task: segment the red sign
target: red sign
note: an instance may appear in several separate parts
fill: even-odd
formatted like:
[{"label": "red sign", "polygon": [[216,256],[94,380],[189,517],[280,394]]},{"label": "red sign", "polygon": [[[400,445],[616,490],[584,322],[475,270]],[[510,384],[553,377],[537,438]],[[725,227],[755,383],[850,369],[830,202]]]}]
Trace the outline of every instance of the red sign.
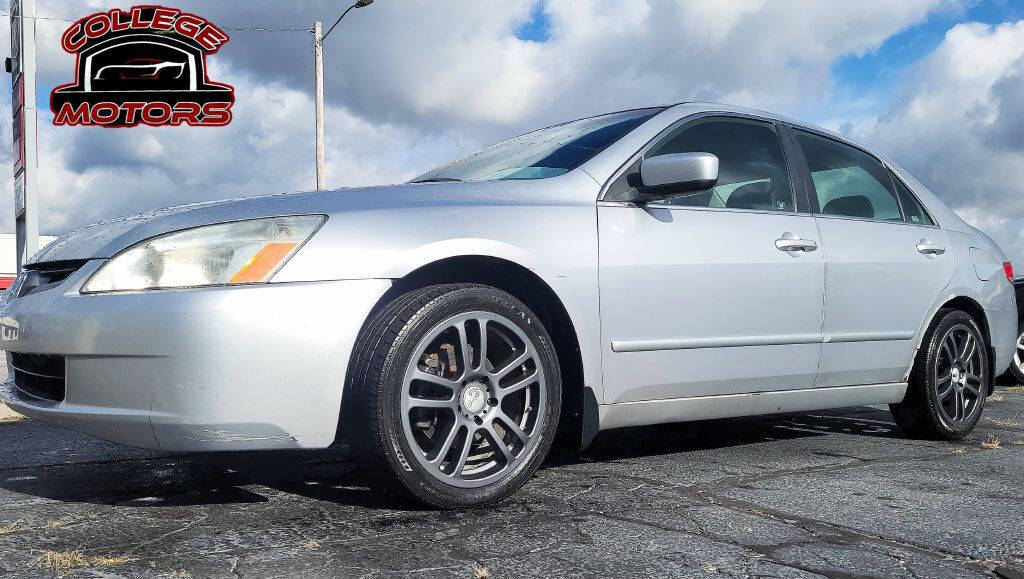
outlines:
[{"label": "red sign", "polygon": [[18,175],[24,168],[25,155],[24,124],[25,120],[24,109],[24,78],[20,74],[15,82],[15,84],[12,95],[12,109],[14,113],[12,126],[13,130],[13,147],[14,175]]},{"label": "red sign", "polygon": [[61,37],[63,50],[76,55],[76,81],[56,88],[51,94],[51,107],[56,125],[96,125],[108,127],[130,127],[142,124],[153,126],[169,125],[222,126],[229,124],[232,118],[231,108],[234,103],[234,89],[230,85],[211,81],[206,74],[206,56],[217,52],[229,39],[227,34],[211,22],[194,14],[160,6],[136,6],[126,11],[115,9],[86,16],[69,27]]}]

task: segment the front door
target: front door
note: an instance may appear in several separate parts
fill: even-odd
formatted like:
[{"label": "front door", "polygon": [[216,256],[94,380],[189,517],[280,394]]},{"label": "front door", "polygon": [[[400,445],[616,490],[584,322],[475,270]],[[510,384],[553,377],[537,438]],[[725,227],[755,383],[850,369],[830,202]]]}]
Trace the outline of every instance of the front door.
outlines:
[{"label": "front door", "polygon": [[[710,117],[689,122],[646,151],[645,156],[682,152],[707,152],[719,156],[721,178],[713,189],[640,207],[625,203],[601,202],[598,209],[600,256],[600,292],[606,403],[808,388],[814,384],[822,338],[822,310],[824,286],[824,261],[814,217],[799,212],[776,125],[746,118]],[[617,187],[627,187],[625,174],[614,182],[604,199],[614,199]]]},{"label": "front door", "polygon": [[817,219],[826,262],[826,294],[823,330],[825,335],[817,387],[903,382],[912,357],[917,336],[932,305],[954,275],[955,265],[946,233],[935,225],[909,189],[878,160],[862,150],[822,135],[796,130],[793,134],[809,166],[819,209]]}]

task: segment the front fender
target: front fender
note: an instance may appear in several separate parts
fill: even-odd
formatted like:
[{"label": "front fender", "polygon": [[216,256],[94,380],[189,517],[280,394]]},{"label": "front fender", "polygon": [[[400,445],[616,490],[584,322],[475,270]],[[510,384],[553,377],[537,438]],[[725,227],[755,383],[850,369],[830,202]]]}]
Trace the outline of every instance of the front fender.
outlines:
[{"label": "front fender", "polygon": [[[447,258],[470,256],[491,257],[511,262],[534,272],[561,301],[575,328],[583,365],[585,385],[593,389],[598,401],[603,400],[599,339],[596,212],[594,204],[550,204],[429,206],[412,208],[384,207],[373,210],[332,214],[324,226],[273,279],[273,283],[320,280],[399,279],[422,267]],[[582,183],[593,188],[596,197],[596,183]]]},{"label": "front fender", "polygon": [[472,238],[457,238],[428,243],[401,253],[382,273],[382,278],[399,279],[426,265],[453,257],[470,256],[480,256],[502,259],[516,263],[532,271],[551,285],[549,279],[554,276],[536,254],[514,245],[492,239]]}]

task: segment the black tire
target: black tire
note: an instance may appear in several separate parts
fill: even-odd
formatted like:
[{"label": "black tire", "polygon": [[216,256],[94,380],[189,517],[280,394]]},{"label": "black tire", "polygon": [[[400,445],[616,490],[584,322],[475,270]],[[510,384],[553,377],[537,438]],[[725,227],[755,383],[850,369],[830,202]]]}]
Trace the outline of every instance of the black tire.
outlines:
[{"label": "black tire", "polygon": [[[980,418],[991,383],[988,343],[974,318],[961,310],[944,309],[939,311],[926,333],[910,375],[909,385],[905,399],[900,403],[890,405],[890,410],[900,431],[911,437],[950,440],[960,440],[972,431]],[[943,342],[949,338],[950,332],[961,335],[971,334],[976,346],[969,357],[972,368],[978,372],[967,376],[977,376],[977,380],[964,378],[973,388],[977,388],[977,394],[963,385],[957,393],[956,381],[947,376],[943,360],[951,357],[951,353],[943,353]],[[954,363],[947,367],[952,376],[953,368],[959,370],[962,364]],[[953,359],[960,357],[959,352],[952,352]],[[961,403],[967,398],[973,398],[973,402]],[[955,336],[952,349],[956,350]],[[948,384],[953,391],[946,390]]]},{"label": "black tire", "polygon": [[[356,343],[346,383],[341,427],[370,482],[397,491],[418,502],[434,508],[467,508],[492,504],[508,497],[525,484],[546,457],[556,433],[561,401],[560,369],[557,355],[546,328],[529,308],[510,294],[493,287],[474,284],[447,284],[424,287],[401,295],[376,312],[365,325]],[[407,373],[420,366],[422,342],[449,320],[469,312],[488,312],[513,323],[529,339],[535,353],[535,373],[541,368],[545,382],[536,384],[535,414],[530,432],[530,444],[522,443],[514,463],[506,454],[504,470],[496,480],[469,489],[441,480],[443,473],[434,473],[419,462],[426,452],[421,448],[413,448],[408,439],[402,404],[407,397]],[[472,447],[474,432],[466,429],[466,434],[453,434],[452,438]],[[468,418],[459,416],[462,396],[453,390],[456,409],[452,412],[454,423]],[[485,441],[499,460],[498,447],[487,442],[494,438],[484,432]],[[485,357],[476,361],[483,370],[491,360]],[[502,403],[492,397],[486,404],[501,408]],[[523,402],[524,413],[532,409]],[[440,362],[441,373],[448,366]],[[496,378],[493,388],[500,389]],[[461,381],[464,390],[468,382]]]},{"label": "black tire", "polygon": [[1018,385],[1024,385],[1024,352],[1021,352],[1020,345],[1024,343],[1024,328],[1021,328],[1017,341],[1017,348],[1013,359],[1009,367],[1009,372]]}]

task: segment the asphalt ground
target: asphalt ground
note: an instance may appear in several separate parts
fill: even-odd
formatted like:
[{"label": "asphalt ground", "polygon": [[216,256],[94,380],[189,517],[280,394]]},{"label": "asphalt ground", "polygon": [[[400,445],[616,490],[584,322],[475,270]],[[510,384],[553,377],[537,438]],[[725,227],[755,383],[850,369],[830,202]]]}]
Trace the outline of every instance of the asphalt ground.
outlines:
[{"label": "asphalt ground", "polygon": [[871,407],[603,432],[586,452],[558,451],[519,494],[497,507],[457,512],[428,511],[366,487],[343,447],[317,452],[233,455],[168,454],[120,447],[27,419],[0,422],[0,575],[15,577],[316,577],[339,576],[417,577],[738,576],[799,577],[1020,577],[1024,566],[1024,389],[999,388],[975,433],[959,444],[900,438],[885,408]]}]

